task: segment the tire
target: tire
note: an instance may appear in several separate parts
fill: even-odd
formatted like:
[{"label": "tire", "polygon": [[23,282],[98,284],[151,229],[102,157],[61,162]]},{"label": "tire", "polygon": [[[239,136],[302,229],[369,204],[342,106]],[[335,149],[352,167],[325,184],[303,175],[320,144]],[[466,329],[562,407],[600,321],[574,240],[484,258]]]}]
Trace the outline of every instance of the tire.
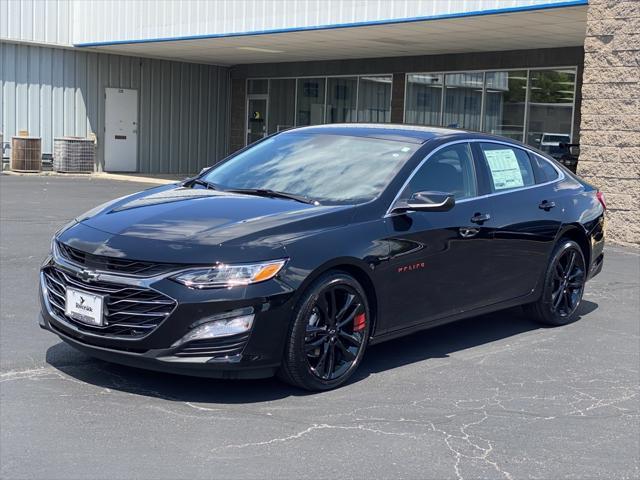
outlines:
[{"label": "tire", "polygon": [[542,294],[536,302],[524,306],[525,311],[530,317],[538,322],[546,325],[557,326],[565,325],[576,320],[577,316],[577,311],[583,296],[587,273],[584,255],[579,245],[572,240],[563,238],[557,244],[552,254],[545,274]]},{"label": "tire", "polygon": [[358,367],[363,357],[368,341],[371,325],[369,307],[365,291],[355,279],[346,273],[335,271],[331,271],[324,274],[312,283],[303,294],[296,307],[278,376],[281,380],[300,388],[313,391],[322,391],[336,388],[346,383]]}]

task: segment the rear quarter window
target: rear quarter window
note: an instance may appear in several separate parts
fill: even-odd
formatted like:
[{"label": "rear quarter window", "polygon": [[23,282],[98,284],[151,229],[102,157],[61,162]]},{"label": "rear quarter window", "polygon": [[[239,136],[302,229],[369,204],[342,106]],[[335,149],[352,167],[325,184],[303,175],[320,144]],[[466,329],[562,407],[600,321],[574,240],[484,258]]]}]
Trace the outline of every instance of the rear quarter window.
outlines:
[{"label": "rear quarter window", "polygon": [[523,150],[518,148],[500,144],[488,143],[481,143],[480,146],[489,174],[490,184],[492,191],[497,192],[503,191],[535,185],[536,181],[531,161],[528,154]]},{"label": "rear quarter window", "polygon": [[537,183],[544,183],[552,181],[559,177],[558,171],[553,167],[549,161],[537,155],[532,154],[533,161],[536,171]]}]

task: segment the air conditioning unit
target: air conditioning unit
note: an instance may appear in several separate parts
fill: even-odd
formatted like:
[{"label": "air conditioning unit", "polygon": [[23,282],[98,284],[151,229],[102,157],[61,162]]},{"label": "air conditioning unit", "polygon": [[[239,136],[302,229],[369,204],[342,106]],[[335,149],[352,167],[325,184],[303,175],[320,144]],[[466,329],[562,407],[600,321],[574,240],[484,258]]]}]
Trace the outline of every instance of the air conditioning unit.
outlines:
[{"label": "air conditioning unit", "polygon": [[41,150],[41,138],[37,137],[21,136],[12,136],[11,155],[11,159],[10,166],[11,170],[19,172],[40,172],[42,167]]},{"label": "air conditioning unit", "polygon": [[90,173],[94,171],[95,159],[95,145],[92,139],[80,137],[59,137],[54,139],[54,147],[53,170],[57,172],[72,173]]}]

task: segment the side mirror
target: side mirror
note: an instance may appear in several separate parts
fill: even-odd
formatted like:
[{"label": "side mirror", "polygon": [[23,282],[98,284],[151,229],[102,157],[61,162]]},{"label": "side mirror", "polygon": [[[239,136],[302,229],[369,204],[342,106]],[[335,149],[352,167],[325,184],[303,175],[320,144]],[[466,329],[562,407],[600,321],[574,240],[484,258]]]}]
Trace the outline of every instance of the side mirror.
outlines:
[{"label": "side mirror", "polygon": [[451,210],[455,205],[455,198],[452,194],[441,192],[425,191],[414,193],[409,200],[402,200],[397,202],[392,209],[392,213],[402,213],[410,211],[423,211],[442,212]]}]

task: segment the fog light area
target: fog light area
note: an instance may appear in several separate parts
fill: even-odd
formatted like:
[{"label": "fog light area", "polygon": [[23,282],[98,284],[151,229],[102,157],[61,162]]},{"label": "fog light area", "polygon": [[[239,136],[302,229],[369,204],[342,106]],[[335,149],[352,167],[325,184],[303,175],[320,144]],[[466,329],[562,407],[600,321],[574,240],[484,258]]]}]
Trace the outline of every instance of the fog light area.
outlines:
[{"label": "fog light area", "polygon": [[201,320],[198,325],[191,330],[179,340],[171,346],[175,347],[191,341],[198,340],[225,337],[245,333],[251,329],[254,318],[253,309],[243,309],[212,316]]}]

